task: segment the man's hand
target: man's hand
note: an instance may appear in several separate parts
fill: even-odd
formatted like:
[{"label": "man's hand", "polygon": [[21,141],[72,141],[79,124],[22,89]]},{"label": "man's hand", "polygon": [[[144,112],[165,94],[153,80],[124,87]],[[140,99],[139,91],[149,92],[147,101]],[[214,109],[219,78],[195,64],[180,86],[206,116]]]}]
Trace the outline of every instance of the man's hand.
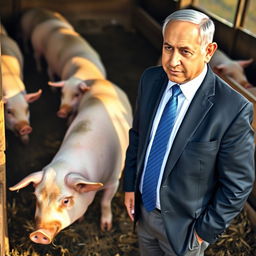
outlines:
[{"label": "man's hand", "polygon": [[129,216],[132,221],[134,221],[134,209],[135,193],[133,192],[125,192],[125,200],[124,202]]},{"label": "man's hand", "polygon": [[201,244],[203,241],[204,240],[200,237],[199,236],[196,232],[197,231],[193,231],[195,232],[195,235],[200,246]]}]

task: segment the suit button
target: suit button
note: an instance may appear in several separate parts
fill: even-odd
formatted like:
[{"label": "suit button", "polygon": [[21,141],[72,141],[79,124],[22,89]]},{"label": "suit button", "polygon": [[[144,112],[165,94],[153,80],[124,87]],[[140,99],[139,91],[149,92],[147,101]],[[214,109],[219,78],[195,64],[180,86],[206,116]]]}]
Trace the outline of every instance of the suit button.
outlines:
[{"label": "suit button", "polygon": [[170,212],[166,210],[162,213],[167,214]]}]

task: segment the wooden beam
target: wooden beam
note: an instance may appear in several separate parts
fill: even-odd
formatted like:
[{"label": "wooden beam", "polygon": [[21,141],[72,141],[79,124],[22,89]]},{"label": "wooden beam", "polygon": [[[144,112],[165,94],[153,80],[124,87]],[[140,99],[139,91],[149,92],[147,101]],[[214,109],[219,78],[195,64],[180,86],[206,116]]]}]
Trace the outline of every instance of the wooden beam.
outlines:
[{"label": "wooden beam", "polygon": [[[3,93],[2,88],[2,77],[0,74],[0,250],[1,255],[8,255],[9,253],[9,242],[8,237],[7,218],[7,214],[6,193],[6,179],[5,160],[5,136],[4,115],[4,104],[2,100],[3,95],[1,94]],[[0,73],[1,75],[1,48],[0,46]]]},{"label": "wooden beam", "polygon": [[246,10],[248,6],[249,0],[239,0],[238,4],[237,5],[236,12],[234,20],[234,26],[235,28],[239,28],[243,26],[245,18],[246,12]]},{"label": "wooden beam", "polygon": [[179,0],[181,1],[176,1],[178,6],[177,5],[178,9],[180,9],[185,8],[192,5],[193,3],[194,5],[194,1],[192,0]]}]

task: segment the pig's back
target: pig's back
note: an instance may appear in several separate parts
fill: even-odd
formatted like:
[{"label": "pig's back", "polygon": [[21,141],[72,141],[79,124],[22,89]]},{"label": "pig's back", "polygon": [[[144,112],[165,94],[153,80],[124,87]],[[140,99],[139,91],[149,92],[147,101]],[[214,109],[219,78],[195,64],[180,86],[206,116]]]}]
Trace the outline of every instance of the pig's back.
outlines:
[{"label": "pig's back", "polygon": [[[132,109],[129,101],[127,96],[124,91],[114,84],[107,80],[101,79],[96,79],[93,83],[89,92],[88,99],[86,99],[86,93],[80,104],[78,112],[78,116],[81,111],[81,118],[85,118],[90,117],[91,122],[95,122],[94,123],[95,130],[99,133],[101,133],[105,126],[109,125],[109,136],[116,136],[118,147],[120,147],[121,157],[121,161],[123,164],[126,149],[128,145],[128,132],[131,126],[132,120]],[[89,110],[91,109],[95,109],[95,112]]]},{"label": "pig's back", "polygon": [[98,66],[102,70],[101,64],[99,64],[99,56],[95,50],[91,47],[89,43],[76,32],[72,31],[68,29],[62,29],[64,30],[59,30],[55,33],[51,33],[51,35],[47,43],[46,52],[46,57],[47,61],[51,68],[60,76],[64,67],[68,60],[75,56],[83,57],[88,59]]},{"label": "pig's back", "polygon": [[15,57],[6,55],[2,55],[1,58],[1,62],[2,80],[2,84],[4,96],[9,99],[10,98],[16,95],[25,90],[25,87],[22,81],[22,75],[18,61]]},{"label": "pig's back", "polygon": [[122,90],[118,88],[107,80],[97,80],[92,86],[91,90],[83,96],[82,100],[80,103],[77,116],[71,124],[66,134],[62,144],[60,150],[56,156],[56,159],[62,158],[66,155],[65,159],[72,155],[77,157],[71,160],[81,165],[90,166],[90,170],[98,174],[101,181],[105,183],[110,180],[118,179],[124,163],[125,152],[128,145],[128,131],[131,125],[132,117],[130,104],[127,97]]},{"label": "pig's back", "polygon": [[57,30],[62,28],[66,28],[72,30],[74,30],[71,24],[68,23],[62,20],[56,19],[57,18],[52,18],[41,23],[37,26],[34,29],[31,36],[32,46],[33,44],[33,49],[36,51],[42,51],[42,53],[45,53],[45,49],[47,44],[47,42],[52,32],[53,33]]},{"label": "pig's back", "polygon": [[211,67],[214,67],[218,65],[231,62],[231,58],[230,60],[226,54],[225,54],[220,50],[216,50],[216,51],[212,57],[209,64],[210,64]]},{"label": "pig's back", "polygon": [[2,34],[0,35],[1,47],[1,55],[6,55],[15,57],[18,61],[21,68],[22,70],[23,66],[23,58],[22,54],[18,45],[13,39],[6,35]]},{"label": "pig's back", "polygon": [[67,20],[60,14],[56,12],[53,12],[49,10],[41,8],[35,8],[27,10],[23,13],[21,20],[21,26],[23,34],[29,39],[35,27],[39,24],[49,19],[56,18],[65,21]]}]

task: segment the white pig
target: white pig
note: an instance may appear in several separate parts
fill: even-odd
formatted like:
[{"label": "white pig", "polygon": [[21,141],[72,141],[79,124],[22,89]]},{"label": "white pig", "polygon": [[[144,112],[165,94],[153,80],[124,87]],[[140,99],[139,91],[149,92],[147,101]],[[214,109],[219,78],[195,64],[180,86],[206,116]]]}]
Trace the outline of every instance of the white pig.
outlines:
[{"label": "white pig", "polygon": [[244,68],[251,64],[253,61],[253,59],[243,60],[237,60],[239,61],[232,60],[225,54],[221,51],[217,50],[212,57],[210,62],[210,66],[211,66],[214,72],[221,75],[222,74],[232,78],[233,79],[238,83],[242,85],[243,87],[248,88],[252,87],[252,84],[248,81],[244,72]]},{"label": "white pig", "polygon": [[73,57],[65,64],[61,77],[64,80],[57,82],[49,82],[48,84],[55,87],[62,87],[62,94],[60,107],[57,113],[58,117],[64,118],[68,117],[68,115],[72,114],[76,111],[81,98],[83,95],[89,88],[84,80],[93,79],[103,79],[104,75],[100,71],[92,62],[85,58],[79,57]]},{"label": "white pig", "polygon": [[19,136],[23,143],[27,143],[29,140],[29,134],[31,133],[32,129],[29,122],[29,113],[28,104],[36,100],[40,97],[42,91],[40,89],[37,93],[32,93],[26,94],[25,87],[22,78],[23,62],[23,58],[19,48],[17,44],[13,39],[6,35],[2,34],[0,35],[1,41],[1,64],[2,76],[3,98],[5,105],[4,112],[5,110],[5,120],[6,128],[9,129]]},{"label": "white pig", "polygon": [[28,42],[31,38],[32,33],[35,27],[42,22],[51,19],[56,19],[61,20],[68,23],[67,21],[60,13],[49,10],[42,8],[30,8],[32,9],[25,10],[22,15],[21,17],[20,24],[24,47],[27,52],[28,50]]},{"label": "white pig", "polygon": [[101,73],[105,76],[106,73],[105,68],[98,54],[94,48],[78,33],[74,31],[69,29],[63,28],[51,33],[47,41],[45,56],[48,66],[48,73],[49,77],[53,80],[55,75],[60,77],[66,64],[71,58],[76,56],[83,57],[89,60],[99,69]]},{"label": "white pig", "polygon": [[41,69],[41,65],[40,61],[41,57],[45,55],[46,45],[50,35],[52,32],[56,31],[61,28],[66,28],[72,30],[74,30],[72,25],[65,21],[61,20],[57,17],[54,17],[54,18],[43,20],[35,27],[32,33],[31,38],[32,47],[33,47],[35,62],[36,60],[37,70],[40,71]]},{"label": "white pig", "polygon": [[60,107],[57,115],[60,117],[65,118],[70,114],[76,112],[77,106],[82,95],[87,89],[87,87],[83,80],[94,79],[101,79],[106,77],[106,72],[103,64],[98,54],[89,43],[76,32],[69,29],[63,29],[65,28],[52,32],[47,41],[46,55],[45,55],[48,65],[48,74],[52,80],[55,74],[62,79],[60,82],[49,82],[49,85],[57,87],[62,87],[62,97]]},{"label": "white pig", "polygon": [[89,90],[83,97],[80,103],[77,115],[69,127],[59,150],[50,163],[40,171],[30,174],[9,190],[15,191],[25,187],[32,182],[35,188],[35,194],[37,199],[35,217],[37,230],[30,234],[30,239],[36,243],[45,244],[51,243],[56,234],[82,216],[94,199],[97,190],[101,189],[105,190],[101,202],[101,229],[106,230],[110,230],[112,225],[111,201],[118,187],[122,168],[123,168],[126,148],[128,144],[128,131],[130,127],[132,117],[130,104],[127,97],[123,91],[107,80],[93,80]]}]

